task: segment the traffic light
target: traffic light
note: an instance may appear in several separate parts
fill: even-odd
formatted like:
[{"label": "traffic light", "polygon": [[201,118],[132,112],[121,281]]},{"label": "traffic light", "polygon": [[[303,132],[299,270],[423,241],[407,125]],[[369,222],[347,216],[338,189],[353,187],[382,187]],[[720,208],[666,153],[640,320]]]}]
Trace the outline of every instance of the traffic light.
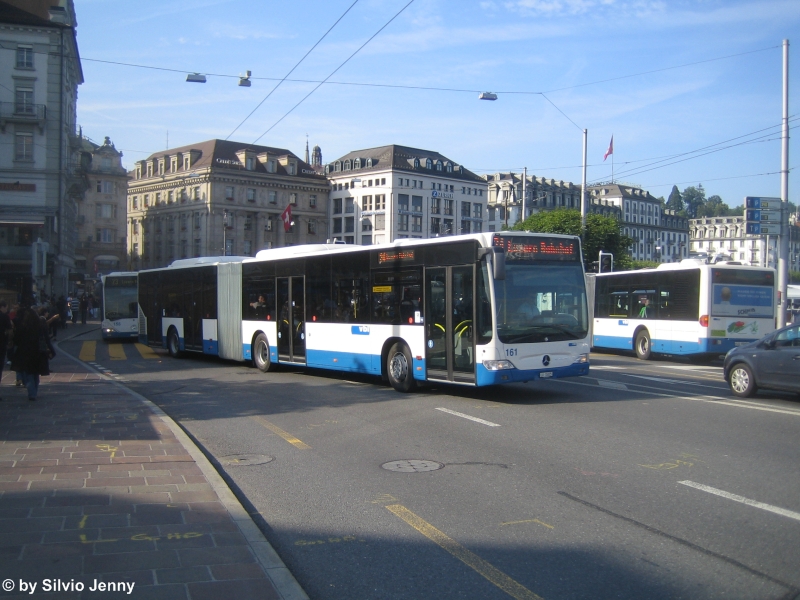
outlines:
[{"label": "traffic light", "polygon": [[613,254],[600,251],[599,254],[599,267],[598,272],[600,273],[613,272]]}]

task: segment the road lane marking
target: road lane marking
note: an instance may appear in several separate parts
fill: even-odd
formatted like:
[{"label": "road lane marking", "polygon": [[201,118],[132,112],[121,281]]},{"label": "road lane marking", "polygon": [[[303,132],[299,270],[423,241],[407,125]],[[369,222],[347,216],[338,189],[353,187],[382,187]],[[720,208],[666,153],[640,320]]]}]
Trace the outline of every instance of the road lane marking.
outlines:
[{"label": "road lane marking", "polygon": [[768,511],[783,516],[800,521],[800,513],[774,506],[747,498],[708,486],[691,481],[685,480],[678,483],[731,500]]},{"label": "road lane marking", "polygon": [[[653,396],[665,398],[671,398],[690,401],[704,402],[716,405],[722,405],[785,414],[796,416],[800,416],[800,411],[796,410],[787,410],[769,407],[757,403],[714,396],[701,396],[691,397],[673,394],[654,392],[646,390],[630,390],[624,390],[635,393],[647,394]],[[601,386],[562,379],[557,380],[562,385],[571,385],[596,388]]]},{"label": "road lane marking", "polygon": [[497,427],[501,425],[488,421],[475,417],[469,415],[444,408],[435,408],[438,410],[450,414],[464,418],[479,423],[489,426],[493,427]]},{"label": "road lane marking", "polygon": [[615,389],[628,390],[627,385],[619,382],[608,380],[603,380],[597,379],[598,384],[602,387],[610,388],[611,389]]},{"label": "road lane marking", "polygon": [[106,343],[111,360],[127,360],[123,345],[120,343]]},{"label": "road lane marking", "polygon": [[260,416],[252,416],[251,418],[255,420],[265,427],[272,431],[289,443],[300,449],[308,449],[312,448],[294,436],[283,430]]},{"label": "road lane marking", "polygon": [[96,341],[83,341],[79,355],[79,360],[86,362],[93,362],[96,358]]},{"label": "road lane marking", "polygon": [[142,357],[146,359],[156,359],[160,356],[154,352],[152,348],[143,344],[136,342],[134,345]]},{"label": "road lane marking", "polygon": [[537,519],[527,519],[529,520],[524,520],[505,522],[500,525],[502,527],[515,524],[536,523],[552,530],[555,527],[541,521]]},{"label": "road lane marking", "polygon": [[510,596],[518,600],[542,600],[540,597],[506,575],[501,571],[460,544],[400,504],[385,506],[391,512],[429,539],[471,568]]}]

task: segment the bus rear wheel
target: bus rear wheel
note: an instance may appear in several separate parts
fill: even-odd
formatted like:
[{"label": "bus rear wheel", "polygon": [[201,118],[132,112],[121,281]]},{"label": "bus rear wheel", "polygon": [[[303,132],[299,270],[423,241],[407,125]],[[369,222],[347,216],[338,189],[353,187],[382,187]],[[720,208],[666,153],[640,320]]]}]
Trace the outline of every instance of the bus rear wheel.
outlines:
[{"label": "bus rear wheel", "polygon": [[181,354],[179,338],[176,330],[173,328],[169,330],[167,338],[167,345],[168,351],[170,356],[174,358],[180,358]]},{"label": "bus rear wheel", "polygon": [[634,346],[637,358],[644,360],[650,359],[651,355],[651,339],[649,333],[645,328],[637,333]]},{"label": "bus rear wheel", "polygon": [[415,387],[415,381],[413,377],[411,353],[406,344],[399,342],[393,345],[390,349],[387,358],[386,368],[389,381],[392,387],[399,392],[411,392]]},{"label": "bus rear wheel", "polygon": [[274,365],[271,361],[269,344],[265,334],[259,333],[256,337],[253,343],[252,352],[253,362],[256,368],[263,372],[267,372],[273,370]]}]

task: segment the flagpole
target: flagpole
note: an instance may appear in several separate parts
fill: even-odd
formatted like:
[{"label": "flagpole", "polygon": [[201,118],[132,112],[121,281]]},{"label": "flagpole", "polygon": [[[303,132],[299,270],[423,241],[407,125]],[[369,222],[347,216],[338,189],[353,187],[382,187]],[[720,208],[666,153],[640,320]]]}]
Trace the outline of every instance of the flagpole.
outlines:
[{"label": "flagpole", "polygon": [[[613,146],[612,148],[612,154],[611,152],[612,160],[612,177],[611,182],[613,185],[614,181],[614,159]],[[613,135],[612,137],[612,146],[613,144]]]}]

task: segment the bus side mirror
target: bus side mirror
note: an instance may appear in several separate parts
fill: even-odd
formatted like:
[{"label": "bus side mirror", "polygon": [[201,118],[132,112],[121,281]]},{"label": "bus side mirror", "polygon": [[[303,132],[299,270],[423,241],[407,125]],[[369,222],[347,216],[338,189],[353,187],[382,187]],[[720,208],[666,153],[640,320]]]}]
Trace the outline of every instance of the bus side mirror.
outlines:
[{"label": "bus side mirror", "polygon": [[478,251],[478,259],[481,259],[490,255],[492,256],[492,273],[495,280],[505,280],[505,249],[493,246],[488,248],[480,248]]}]

